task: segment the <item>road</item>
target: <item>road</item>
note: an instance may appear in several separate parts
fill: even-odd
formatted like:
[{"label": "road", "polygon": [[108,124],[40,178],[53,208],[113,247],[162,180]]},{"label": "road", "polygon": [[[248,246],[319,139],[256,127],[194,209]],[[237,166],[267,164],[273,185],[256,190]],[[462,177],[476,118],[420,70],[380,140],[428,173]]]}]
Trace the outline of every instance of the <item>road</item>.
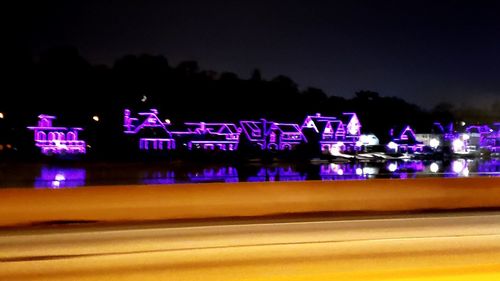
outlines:
[{"label": "road", "polygon": [[469,213],[400,216],[395,218],[375,218],[338,220],[324,219],[301,221],[268,220],[232,224],[228,223],[171,225],[172,224],[73,227],[0,230],[0,280],[351,280],[500,280],[500,212]]}]

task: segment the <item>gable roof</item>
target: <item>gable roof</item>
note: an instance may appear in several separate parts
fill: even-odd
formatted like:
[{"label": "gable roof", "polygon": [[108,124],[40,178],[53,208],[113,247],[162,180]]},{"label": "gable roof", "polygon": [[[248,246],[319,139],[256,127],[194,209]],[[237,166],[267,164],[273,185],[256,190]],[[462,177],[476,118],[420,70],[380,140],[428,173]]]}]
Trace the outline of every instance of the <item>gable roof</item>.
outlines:
[{"label": "gable roof", "polygon": [[[356,135],[360,136],[361,132],[361,125],[358,117],[356,113],[352,112],[347,112],[342,114],[342,119],[344,124],[346,124],[345,126],[346,134],[351,136]],[[354,133],[350,131],[352,129],[356,129],[356,133]],[[357,126],[357,128],[349,127],[351,126]]]},{"label": "gable roof", "polygon": [[134,129],[134,133],[138,133],[140,131],[144,128],[151,128],[155,129],[155,128],[163,130],[166,133],[170,136],[171,136],[171,132],[167,129],[164,123],[158,118],[157,114],[158,113],[153,111],[151,112],[146,112],[140,113],[137,115],[145,117],[142,123]]},{"label": "gable roof", "polygon": [[345,128],[344,123],[340,120],[336,120],[328,122],[329,124],[329,125],[333,131],[330,133],[334,134],[338,134],[339,131],[341,131],[345,132]]},{"label": "gable roof", "polygon": [[393,138],[393,142],[400,144],[422,144],[424,143],[417,140],[414,132],[410,126],[408,125],[404,127],[404,128],[401,132],[397,138]]},{"label": "gable roof", "polygon": [[300,127],[296,124],[277,123],[276,123],[273,123],[273,125],[277,127],[281,132],[286,133],[300,133]]},{"label": "gable roof", "polygon": [[241,133],[241,129],[240,129],[233,123],[215,123],[195,122],[188,122],[184,124],[188,127],[189,132],[198,133],[221,134],[219,135],[235,134],[239,134]]},{"label": "gable roof", "polygon": [[[263,126],[262,121],[240,121],[240,125],[242,130],[245,134],[249,141],[256,141],[260,140],[264,137],[264,133],[262,127],[260,126]],[[257,137],[255,137],[251,134],[257,132],[261,135]]]},{"label": "gable roof", "polygon": [[302,128],[310,128],[314,129],[317,133],[323,132],[326,125],[326,122],[332,121],[338,119],[336,117],[320,116],[322,115],[318,113],[315,115],[307,115],[301,127]]}]

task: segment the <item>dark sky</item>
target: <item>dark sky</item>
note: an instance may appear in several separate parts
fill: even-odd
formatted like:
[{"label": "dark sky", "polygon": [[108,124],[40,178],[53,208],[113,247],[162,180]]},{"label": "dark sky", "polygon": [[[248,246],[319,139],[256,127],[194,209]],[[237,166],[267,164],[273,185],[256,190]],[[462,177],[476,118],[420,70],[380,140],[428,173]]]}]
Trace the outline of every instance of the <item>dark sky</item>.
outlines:
[{"label": "dark sky", "polygon": [[94,63],[110,63],[122,55],[132,53],[162,54],[174,65],[183,60],[198,60],[202,68],[234,72],[247,79],[254,68],[260,68],[265,78],[269,79],[279,74],[287,75],[297,82],[301,88],[312,86],[321,88],[329,95],[351,97],[357,90],[368,89],[380,92],[383,96],[398,96],[415,103],[429,107],[441,101],[455,101],[457,105],[470,103],[485,106],[500,98],[500,1],[269,1],[123,1],[34,1],[30,6],[30,46],[35,54],[52,46],[71,45],[78,47],[82,55]]}]

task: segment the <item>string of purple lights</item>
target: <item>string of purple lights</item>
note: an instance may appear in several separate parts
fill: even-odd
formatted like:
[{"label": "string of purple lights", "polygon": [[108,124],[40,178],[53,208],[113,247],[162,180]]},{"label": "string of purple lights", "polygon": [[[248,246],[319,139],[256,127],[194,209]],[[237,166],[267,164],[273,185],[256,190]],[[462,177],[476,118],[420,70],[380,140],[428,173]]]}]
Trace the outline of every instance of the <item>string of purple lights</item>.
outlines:
[{"label": "string of purple lights", "polygon": [[[190,150],[215,151],[234,151],[238,150],[242,138],[261,150],[276,151],[292,151],[302,144],[313,142],[305,135],[316,134],[319,148],[323,153],[333,155],[361,152],[365,146],[379,145],[378,137],[371,135],[364,135],[361,131],[362,126],[357,114],[352,112],[344,113],[337,117],[331,116],[323,116],[319,113],[307,116],[301,125],[294,123],[283,123],[264,119],[256,120],[243,120],[238,123],[223,123],[189,122],[184,123],[183,130],[175,131],[170,129],[172,124],[169,119],[161,120],[158,110],[154,109],[133,116],[131,110],[124,109],[123,132],[128,135],[138,136],[138,145],[140,150],[147,151],[166,151],[178,149],[180,145]],[[416,134],[412,127],[406,126],[398,135],[391,130],[391,141],[385,146],[388,153],[421,153],[426,148],[436,151],[447,145],[457,154],[465,154],[480,149],[484,149],[495,153],[500,151],[500,123],[494,123],[491,127],[487,125],[471,125],[462,133],[454,131],[453,125],[444,127],[439,123],[434,123],[435,132],[431,134]],[[42,114],[38,116],[38,126],[30,126],[26,128],[34,131],[34,141],[36,146],[40,148],[41,153],[46,155],[69,154],[86,154],[86,141],[79,139],[78,132],[84,129],[77,127],[53,127],[54,116]]]}]

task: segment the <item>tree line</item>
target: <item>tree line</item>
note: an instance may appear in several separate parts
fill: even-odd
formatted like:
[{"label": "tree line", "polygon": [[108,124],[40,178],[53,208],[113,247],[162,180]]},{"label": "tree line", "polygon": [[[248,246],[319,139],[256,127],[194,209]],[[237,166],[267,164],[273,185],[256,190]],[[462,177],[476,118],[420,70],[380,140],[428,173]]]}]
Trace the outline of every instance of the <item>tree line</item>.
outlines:
[{"label": "tree line", "polygon": [[[118,59],[110,66],[93,64],[80,55],[75,47],[61,47],[48,50],[37,57],[15,59],[15,67],[10,69],[13,87],[4,93],[0,106],[0,110],[6,117],[0,121],[0,141],[26,138],[25,126],[35,124],[37,114],[44,113],[58,116],[57,124],[80,126],[86,128],[89,141],[97,143],[102,147],[112,146],[112,140],[122,133],[123,108],[130,108],[136,111],[157,108],[161,116],[172,120],[174,126],[185,121],[218,121],[235,122],[239,120],[264,118],[286,122],[300,122],[307,115],[320,112],[324,115],[338,116],[343,112],[356,112],[361,120],[364,132],[376,133],[381,139],[387,137],[389,129],[409,124],[419,131],[426,131],[435,120],[445,123],[458,121],[475,122],[491,122],[499,119],[500,103],[493,104],[491,110],[459,109],[450,104],[440,103],[430,111],[397,97],[386,97],[369,90],[357,91],[351,99],[327,94],[322,90],[314,87],[301,88],[289,77],[281,75],[271,78],[264,78],[259,69],[249,70],[249,78],[242,78],[231,72],[217,72],[201,68],[196,61],[185,61],[172,66],[165,56],[145,54],[124,56]],[[99,123],[91,118],[95,115],[99,116]]]}]

